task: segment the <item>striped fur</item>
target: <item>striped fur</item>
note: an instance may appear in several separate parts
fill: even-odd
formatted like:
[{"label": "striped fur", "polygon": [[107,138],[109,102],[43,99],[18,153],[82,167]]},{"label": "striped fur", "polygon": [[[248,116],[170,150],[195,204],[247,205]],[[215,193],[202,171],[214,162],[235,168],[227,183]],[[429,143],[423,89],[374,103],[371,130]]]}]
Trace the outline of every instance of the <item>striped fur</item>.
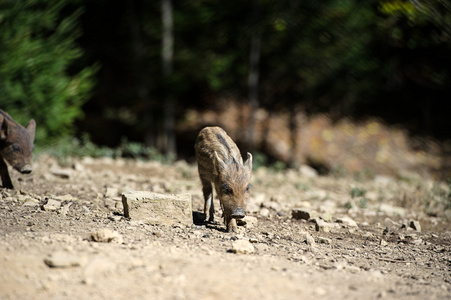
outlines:
[{"label": "striped fur", "polygon": [[[212,222],[214,219],[213,190],[212,185],[213,184],[221,204],[223,210],[225,223],[228,231],[237,231],[235,218],[244,217],[244,212],[249,193],[250,182],[252,170],[252,155],[248,152],[248,158],[244,164],[238,147],[222,128],[218,127],[206,127],[200,132],[196,141],[195,148],[199,174],[202,183],[205,202],[204,211],[206,216],[206,220]],[[237,210],[243,212],[242,214],[236,214]]]}]

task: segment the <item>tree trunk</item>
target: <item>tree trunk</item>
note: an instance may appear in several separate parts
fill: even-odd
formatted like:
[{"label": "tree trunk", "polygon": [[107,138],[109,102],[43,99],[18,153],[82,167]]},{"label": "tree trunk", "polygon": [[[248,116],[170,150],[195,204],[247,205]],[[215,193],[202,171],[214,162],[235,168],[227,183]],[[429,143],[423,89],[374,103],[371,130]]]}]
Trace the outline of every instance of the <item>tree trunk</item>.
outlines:
[{"label": "tree trunk", "polygon": [[133,70],[132,74],[136,87],[137,96],[143,104],[143,112],[144,134],[143,140],[146,146],[156,147],[155,124],[156,124],[153,113],[152,100],[150,96],[150,93],[146,79],[146,70],[143,70],[142,63],[145,58],[145,47],[142,40],[139,19],[137,15],[136,8],[133,1],[127,1],[129,18],[127,18],[130,31],[131,41],[133,52],[133,56],[132,60],[133,64]]},{"label": "tree trunk", "polygon": [[255,117],[255,113],[259,106],[259,99],[258,95],[259,83],[259,66],[261,51],[261,31],[259,27],[259,5],[258,1],[254,1],[254,18],[255,16],[253,27],[254,27],[251,34],[251,43],[249,61],[248,89],[248,94],[250,106],[250,114],[248,126],[247,131],[247,141],[249,150],[253,152],[255,145],[255,128],[256,122]]},{"label": "tree trunk", "polygon": [[163,27],[162,48],[162,63],[163,75],[165,79],[165,96],[163,108],[164,114],[162,138],[162,150],[167,154],[176,154],[175,122],[175,106],[174,99],[170,91],[170,87],[168,83],[169,79],[173,72],[173,56],[174,48],[173,25],[173,15],[172,0],[162,0],[162,23]]}]

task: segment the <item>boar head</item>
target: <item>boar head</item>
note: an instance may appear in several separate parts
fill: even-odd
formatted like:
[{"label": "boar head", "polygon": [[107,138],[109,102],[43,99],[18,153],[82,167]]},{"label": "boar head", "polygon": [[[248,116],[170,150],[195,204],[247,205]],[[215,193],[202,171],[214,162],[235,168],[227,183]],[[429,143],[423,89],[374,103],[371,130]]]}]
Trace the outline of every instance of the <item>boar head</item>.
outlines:
[{"label": "boar head", "polygon": [[15,122],[6,114],[4,115],[0,114],[0,155],[18,171],[24,174],[31,173],[32,169],[31,164],[34,136],[35,136],[36,122],[32,119],[25,128]]},{"label": "boar head", "polygon": [[239,219],[245,217],[245,209],[250,193],[250,182],[252,171],[252,155],[248,152],[246,161],[244,165],[240,156],[240,162],[233,158],[222,159],[215,151],[214,165],[216,177],[215,187],[224,213],[225,222],[228,228],[231,219]]}]

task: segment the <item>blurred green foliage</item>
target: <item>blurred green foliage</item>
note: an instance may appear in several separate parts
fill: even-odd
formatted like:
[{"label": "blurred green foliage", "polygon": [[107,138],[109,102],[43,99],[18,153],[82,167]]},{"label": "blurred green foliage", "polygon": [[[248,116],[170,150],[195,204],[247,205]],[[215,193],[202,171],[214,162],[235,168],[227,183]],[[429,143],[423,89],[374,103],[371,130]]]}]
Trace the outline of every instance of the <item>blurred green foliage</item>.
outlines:
[{"label": "blurred green foliage", "polygon": [[[211,109],[216,99],[233,99],[237,101],[248,101],[248,78],[250,70],[250,51],[253,38],[261,36],[258,90],[258,105],[270,111],[302,109],[309,114],[328,112],[332,118],[377,116],[391,123],[404,124],[411,132],[449,138],[449,119],[446,107],[451,89],[451,10],[446,0],[371,0],[360,2],[353,0],[303,0],[219,1],[189,0],[173,1],[174,41],[173,72],[168,76],[162,76],[161,43],[163,34],[160,1],[129,0],[108,1],[104,0],[25,0],[21,1],[5,0],[0,3],[0,106],[24,125],[33,116],[37,122],[37,143],[47,142],[76,131],[78,136],[87,131],[95,143],[118,147],[124,138],[158,148],[164,137],[169,113],[177,123],[183,120],[187,109]],[[132,143],[128,152],[139,153],[145,151]],[[192,151],[190,147],[179,146],[179,151]],[[175,107],[167,111],[169,98]],[[75,125],[74,120],[84,116],[84,120]]]},{"label": "blurred green foliage", "polygon": [[63,165],[67,165],[73,157],[92,157],[97,158],[101,157],[114,158],[129,158],[141,160],[151,160],[158,161],[164,164],[168,164],[175,161],[175,157],[172,155],[165,155],[160,153],[155,149],[136,142],[130,142],[124,138],[119,146],[114,148],[96,145],[92,142],[87,134],[83,134],[81,138],[72,137],[66,136],[53,143],[49,146],[40,147],[37,152],[40,154],[49,154],[58,158],[60,163]]},{"label": "blurred green foliage", "polygon": [[0,107],[11,115],[15,120],[24,125],[33,117],[37,122],[36,143],[43,144],[60,138],[73,131],[73,123],[76,118],[82,117],[83,113],[81,109],[82,104],[87,101],[94,82],[95,67],[81,66],[79,71],[68,70],[72,63],[84,53],[76,43],[76,39],[82,34],[79,28],[79,18],[82,12],[82,8],[77,8],[69,12],[64,12],[67,1],[27,0],[5,0],[0,3],[0,43],[1,47],[0,56]]}]

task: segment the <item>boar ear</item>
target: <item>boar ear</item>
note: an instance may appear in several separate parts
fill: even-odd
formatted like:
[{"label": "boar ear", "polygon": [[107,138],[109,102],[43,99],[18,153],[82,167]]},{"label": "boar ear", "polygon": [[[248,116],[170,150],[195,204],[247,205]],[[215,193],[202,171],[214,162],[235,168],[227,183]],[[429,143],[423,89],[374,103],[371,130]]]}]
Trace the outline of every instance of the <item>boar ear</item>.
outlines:
[{"label": "boar ear", "polygon": [[6,140],[8,132],[8,126],[7,121],[1,113],[0,116],[0,140]]},{"label": "boar ear", "polygon": [[247,155],[247,159],[245,163],[245,166],[250,170],[252,170],[252,154],[248,152]]},{"label": "boar ear", "polygon": [[36,127],[36,123],[34,119],[31,119],[27,126],[26,127],[27,131],[28,130],[32,137],[32,139],[34,139]]},{"label": "boar ear", "polygon": [[220,158],[216,151],[214,151],[215,158],[214,161],[214,170],[215,174],[220,174],[220,170],[223,169],[224,169],[225,165],[224,161]]}]

